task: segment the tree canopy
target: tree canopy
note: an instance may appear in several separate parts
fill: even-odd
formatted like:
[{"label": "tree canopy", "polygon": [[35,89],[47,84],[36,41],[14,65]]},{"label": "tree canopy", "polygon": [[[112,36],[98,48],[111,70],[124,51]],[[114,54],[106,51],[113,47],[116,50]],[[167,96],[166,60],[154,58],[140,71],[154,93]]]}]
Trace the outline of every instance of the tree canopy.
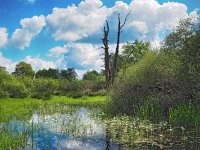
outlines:
[{"label": "tree canopy", "polygon": [[23,61],[21,62],[20,62],[16,65],[15,70],[13,73],[14,75],[22,77],[28,77],[33,78],[35,74],[35,72],[33,70],[31,65]]}]

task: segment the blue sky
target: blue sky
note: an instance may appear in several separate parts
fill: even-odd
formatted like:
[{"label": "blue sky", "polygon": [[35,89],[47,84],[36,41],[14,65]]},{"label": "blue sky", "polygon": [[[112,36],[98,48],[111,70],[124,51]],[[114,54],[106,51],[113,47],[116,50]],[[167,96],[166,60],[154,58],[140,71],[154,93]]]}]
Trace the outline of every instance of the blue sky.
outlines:
[{"label": "blue sky", "polygon": [[6,66],[8,71],[12,72],[17,62],[24,61],[31,64],[35,70],[49,67],[63,69],[70,67],[76,68],[79,75],[80,75],[85,71],[91,69],[101,70],[102,62],[99,56],[101,53],[100,47],[101,47],[102,30],[106,19],[108,20],[111,29],[110,36],[110,50],[114,49],[116,38],[116,29],[117,13],[121,13],[122,20],[128,12],[132,10],[122,34],[122,44],[128,41],[132,41],[136,39],[146,40],[150,40],[153,45],[159,45],[159,43],[168,32],[175,27],[180,19],[185,18],[191,15],[195,15],[196,10],[200,8],[200,4],[199,0],[143,0],[127,0],[123,1],[107,0],[87,0],[83,1],[79,0],[0,0],[0,66]]}]

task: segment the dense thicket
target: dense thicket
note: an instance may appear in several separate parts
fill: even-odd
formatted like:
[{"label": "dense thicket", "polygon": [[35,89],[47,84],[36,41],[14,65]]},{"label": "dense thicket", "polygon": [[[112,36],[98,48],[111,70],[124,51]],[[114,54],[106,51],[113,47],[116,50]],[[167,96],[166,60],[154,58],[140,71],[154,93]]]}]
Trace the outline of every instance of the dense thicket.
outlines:
[{"label": "dense thicket", "polygon": [[146,53],[142,59],[138,62],[129,66],[125,72],[121,71],[114,85],[112,92],[111,91],[110,110],[115,114],[119,113],[128,114],[137,114],[140,110],[140,109],[151,101],[151,105],[152,104],[159,106],[159,110],[162,114],[164,116],[168,115],[169,109],[173,106],[186,101],[199,102],[200,104],[200,41],[199,43],[200,35],[199,20],[186,19],[186,20],[180,22],[179,26],[170,34],[164,39],[164,44],[158,52],[152,51]]}]

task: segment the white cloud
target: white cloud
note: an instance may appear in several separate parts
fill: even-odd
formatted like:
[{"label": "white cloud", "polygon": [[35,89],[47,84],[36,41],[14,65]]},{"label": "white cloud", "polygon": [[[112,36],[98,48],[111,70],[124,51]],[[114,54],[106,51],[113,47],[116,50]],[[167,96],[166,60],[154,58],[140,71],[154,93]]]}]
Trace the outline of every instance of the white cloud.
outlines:
[{"label": "white cloud", "polygon": [[22,50],[23,50],[28,47],[29,47],[30,44],[32,39],[41,32],[42,29],[45,25],[45,18],[42,14],[41,16],[35,16],[31,18],[25,18],[20,21],[20,25],[23,27],[20,29],[16,29],[13,34],[11,39],[11,43],[18,48]]},{"label": "white cloud", "polygon": [[86,0],[81,2],[78,6],[73,5],[66,8],[54,8],[52,14],[50,14],[46,17],[46,21],[49,28],[52,33],[53,38],[56,40],[75,41],[83,38],[93,34],[101,29],[108,15],[109,11],[106,7],[102,6],[102,2],[99,0]]},{"label": "white cloud", "polygon": [[77,70],[76,68],[75,72],[76,71],[78,79],[81,79],[83,76],[87,71],[88,70]]},{"label": "white cloud", "polygon": [[57,46],[49,50],[48,56],[53,57],[51,56],[58,57],[63,54],[67,52],[68,50],[66,45],[62,46],[64,47],[58,46]]},{"label": "white cloud", "polygon": [[0,48],[4,47],[7,43],[8,37],[7,29],[4,27],[0,27]]},{"label": "white cloud", "polygon": [[[27,63],[31,64],[32,67],[34,71],[39,71],[37,70],[41,69],[56,68],[57,63],[55,63],[51,61],[46,61],[38,57],[26,56],[25,59],[24,59],[20,61],[25,61]],[[6,67],[8,72],[10,72],[10,73],[14,71],[15,69],[16,64],[20,62],[14,62],[10,59],[9,58],[5,58],[1,52],[0,54],[0,66],[2,66]]]},{"label": "white cloud", "polygon": [[[175,27],[178,23],[180,19],[188,16],[187,11],[187,6],[181,3],[175,2],[169,2],[161,4],[154,0],[134,0],[129,4],[122,1],[116,1],[114,6],[110,8],[104,6],[100,0],[86,0],[81,2],[78,6],[73,5],[66,8],[54,8],[52,14],[50,14],[46,17],[46,21],[50,32],[52,32],[52,35],[55,40],[75,41],[89,37],[87,42],[89,42],[97,36],[103,36],[102,33],[104,23],[106,19],[108,19],[111,31],[110,34],[110,42],[116,42],[115,34],[117,29],[117,14],[120,13],[122,22],[130,10],[132,10],[132,12],[128,18],[127,22],[123,29],[122,38],[121,38],[123,42],[133,40],[137,38],[153,40],[158,39],[160,31],[171,29]],[[99,37],[99,43],[101,37]]]},{"label": "white cloud", "polygon": [[35,58],[30,56],[26,56],[24,60],[26,62],[30,64],[31,64],[32,68],[36,71],[39,71],[37,70],[41,69],[56,68],[56,64],[54,62],[50,61],[46,61],[41,59],[42,58],[36,57]]},{"label": "white cloud", "polygon": [[178,23],[180,19],[188,16],[187,13],[187,9],[186,5],[180,3],[170,2],[160,4],[155,0],[133,0],[128,6],[120,4],[114,6],[113,9],[114,10],[121,13],[123,17],[120,18],[124,18],[129,11],[132,10],[131,14],[129,16],[126,24],[124,27],[124,31],[123,36],[124,34],[124,39],[128,41],[138,38],[146,39],[150,40],[154,40],[158,38],[161,31],[168,29],[173,29]]},{"label": "white cloud", "polygon": [[81,43],[74,43],[70,44],[67,44],[66,47],[68,51],[63,57],[62,60],[59,65],[59,68],[66,68],[66,66],[71,67],[72,67],[76,68],[80,70],[87,70],[91,69],[100,70],[101,66],[103,65],[103,61],[100,57],[101,52],[100,51],[99,46],[95,45],[95,46],[91,44]]},{"label": "white cloud", "polygon": [[162,45],[162,43],[160,39],[155,39],[150,42],[151,46],[154,50],[158,50]]},{"label": "white cloud", "polygon": [[2,53],[0,53],[0,66],[6,67],[7,71],[9,72],[13,72],[15,68],[16,62],[14,62],[10,59],[4,57]]}]

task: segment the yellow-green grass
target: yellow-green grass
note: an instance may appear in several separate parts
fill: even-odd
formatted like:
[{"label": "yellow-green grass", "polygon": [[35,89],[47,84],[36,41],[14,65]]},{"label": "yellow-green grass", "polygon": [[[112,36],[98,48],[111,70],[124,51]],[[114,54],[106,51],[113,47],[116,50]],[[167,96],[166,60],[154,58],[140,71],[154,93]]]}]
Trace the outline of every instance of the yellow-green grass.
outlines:
[{"label": "yellow-green grass", "polygon": [[56,96],[49,100],[35,99],[31,98],[17,99],[10,98],[4,99],[0,99],[0,122],[5,122],[10,120],[13,119],[21,120],[25,120],[31,117],[34,112],[41,113],[47,113],[64,112],[69,111],[72,107],[76,106],[95,107],[103,106],[106,101],[106,97],[99,96],[91,97],[87,97],[75,99],[73,98],[62,96]]}]

